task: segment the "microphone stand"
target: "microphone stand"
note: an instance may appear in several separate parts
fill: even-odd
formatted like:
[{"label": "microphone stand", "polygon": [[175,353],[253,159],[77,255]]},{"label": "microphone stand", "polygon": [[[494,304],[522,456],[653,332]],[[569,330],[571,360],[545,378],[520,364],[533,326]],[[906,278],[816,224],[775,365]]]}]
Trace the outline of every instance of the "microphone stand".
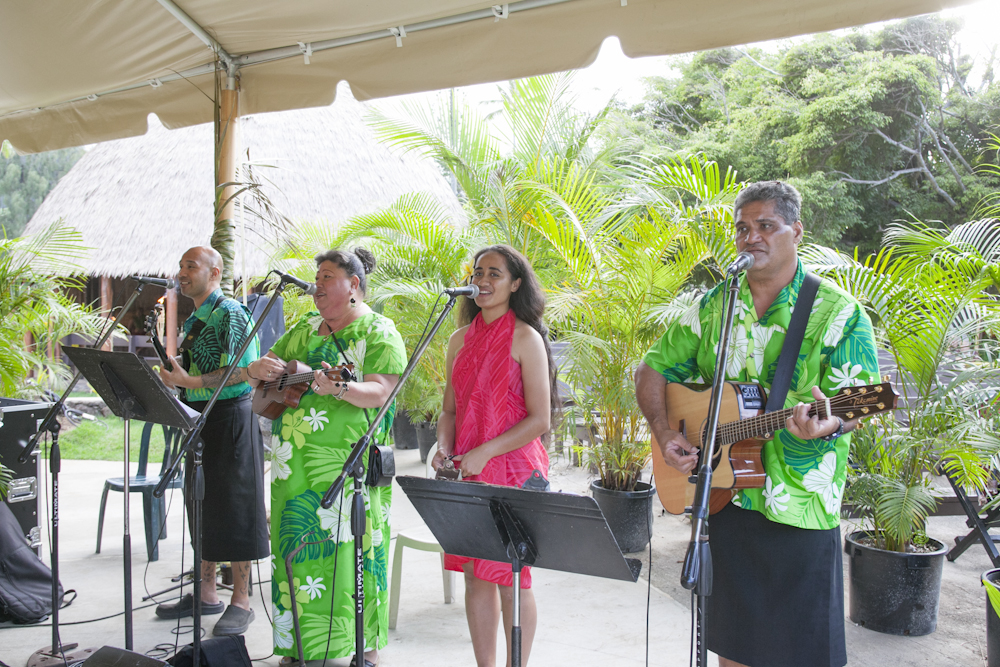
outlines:
[{"label": "microphone stand", "polygon": [[709,534],[709,505],[715,453],[722,396],[722,386],[725,381],[726,360],[728,356],[736,303],[738,299],[740,286],[739,273],[735,272],[729,277],[728,294],[717,352],[716,368],[711,391],[709,412],[701,446],[700,463],[695,494],[691,509],[692,531],[681,575],[681,585],[688,590],[693,590],[697,599],[696,627],[697,665],[701,667],[707,666],[707,645],[705,641],[707,598],[712,592],[713,573]]},{"label": "microphone stand", "polygon": [[[458,295],[450,294],[449,299],[437,320],[418,346],[408,364],[366,432],[354,445],[346,460],[341,473],[328,489],[321,500],[321,507],[328,509],[333,505],[334,499],[342,493],[347,474],[353,476],[353,491],[351,515],[351,525],[354,538],[355,562],[355,621],[356,665],[364,666],[364,625],[363,540],[366,530],[366,518],[362,493],[366,470],[364,459],[372,436],[407,379],[411,374],[431,341],[454,306]],[[297,653],[300,667],[305,667],[304,654],[297,608],[294,599],[291,604]],[[287,580],[292,581],[292,561],[299,551],[310,544],[303,539],[303,543],[290,552],[285,560]]]},{"label": "microphone stand", "polygon": [[253,341],[271,309],[285,288],[292,281],[283,275],[264,309],[238,351],[233,358],[233,362],[227,367],[218,386],[195,422],[194,426],[187,434],[178,454],[153,491],[155,497],[162,498],[167,486],[177,473],[182,454],[186,454],[194,470],[192,477],[194,486],[193,499],[193,518],[191,530],[194,554],[194,583],[192,611],[193,621],[193,667],[201,667],[201,514],[205,491],[205,483],[202,464],[202,454],[204,446],[199,437],[207,421],[208,416],[236,368],[237,364]]},{"label": "microphone stand", "polygon": [[[69,382],[63,393],[59,398],[49,409],[39,426],[35,435],[18,457],[18,462],[24,464],[35,451],[38,441],[42,434],[50,430],[57,415],[61,413],[66,400],[80,378],[82,374],[78,369]],[[124,313],[128,312],[146,285],[142,283],[138,283],[129,299],[119,312]],[[103,346],[115,329],[112,325],[90,349],[98,349]],[[113,315],[109,312],[107,319],[113,321]]]}]

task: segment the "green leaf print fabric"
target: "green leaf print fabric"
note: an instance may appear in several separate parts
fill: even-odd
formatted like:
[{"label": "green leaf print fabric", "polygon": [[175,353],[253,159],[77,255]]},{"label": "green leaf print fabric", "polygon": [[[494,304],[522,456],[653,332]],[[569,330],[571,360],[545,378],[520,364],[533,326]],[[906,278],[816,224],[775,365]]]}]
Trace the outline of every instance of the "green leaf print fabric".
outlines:
[{"label": "green leaf print fabric", "polygon": [[[339,473],[353,444],[364,434],[378,409],[363,410],[331,396],[318,396],[310,389],[303,395],[298,409],[286,411],[272,426],[271,478],[272,593],[274,646],[276,655],[295,656],[291,604],[298,605],[306,660],[348,657],[354,653],[353,542],[350,526],[352,483],[347,483],[343,494],[328,511],[320,508],[320,498]],[[387,558],[390,535],[391,487],[363,489],[368,527],[364,538],[365,648],[383,648],[387,642],[388,604]],[[376,313],[368,313],[336,334],[361,382],[366,374],[400,375],[406,364],[405,347],[392,321]],[[323,319],[315,312],[308,314],[271,347],[271,351],[284,361],[298,360],[318,369],[323,361],[334,365],[344,362],[331,338],[315,333]],[[292,583],[288,583],[283,559],[304,540],[319,543],[307,546],[294,557]],[[384,442],[394,414],[391,408],[375,433],[377,442]],[[331,629],[331,605],[333,609],[332,633],[327,652],[327,636]]]},{"label": "green leaf print fabric", "polygon": [[[804,441],[784,430],[762,447],[766,478],[764,488],[739,491],[732,501],[744,508],[762,512],[773,521],[808,529],[827,529],[839,526],[850,434],[829,443],[819,439]],[[871,322],[858,301],[832,283],[823,279],[816,296],[785,405],[789,408],[800,402],[813,402],[811,387],[818,384],[828,397],[844,387],[878,383],[879,377],[877,354]],[[726,364],[726,380],[751,381],[770,387],[804,273],[800,262],[793,281],[780,292],[767,312],[758,320],[747,282],[742,283],[736,310],[729,358]],[[668,382],[710,383],[713,376],[721,324],[724,283],[716,286],[672,324],[644,358],[646,364],[661,373]]]}]

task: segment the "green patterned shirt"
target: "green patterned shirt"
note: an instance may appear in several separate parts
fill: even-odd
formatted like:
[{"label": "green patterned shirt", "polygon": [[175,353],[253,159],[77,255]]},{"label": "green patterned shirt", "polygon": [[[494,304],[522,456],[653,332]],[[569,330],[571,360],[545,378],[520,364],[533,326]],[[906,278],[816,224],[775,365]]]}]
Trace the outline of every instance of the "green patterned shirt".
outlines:
[{"label": "green patterned shirt", "polygon": [[[253,322],[248,310],[236,300],[224,297],[220,288],[211,293],[197,310],[183,324],[184,338],[198,320],[206,323],[190,352],[191,365],[188,371],[191,376],[206,374],[228,366],[231,359],[236,353],[253,327]],[[251,392],[249,383],[242,382],[224,387],[219,396],[220,400],[235,398]],[[189,402],[208,401],[211,397],[215,388],[185,389],[185,400]],[[256,337],[238,363],[238,367],[244,368],[259,358],[259,344]]]},{"label": "green patterned shirt", "polygon": [[[850,434],[828,443],[820,439],[803,441],[784,429],[762,447],[766,479],[764,488],[740,490],[734,497],[734,503],[763,513],[772,521],[807,529],[828,529],[840,526],[840,507],[844,489]],[[785,405],[789,408],[800,402],[812,403],[811,388],[817,384],[828,397],[841,388],[879,382],[877,354],[871,322],[858,301],[829,281],[823,280],[816,296]],[[800,261],[794,279],[780,293],[763,317],[757,318],[747,281],[742,283],[736,310],[726,380],[757,382],[769,389],[798,294],[805,274]],[[644,358],[646,364],[661,373],[668,382],[710,383],[714,373],[725,283],[716,286],[672,324]]]}]

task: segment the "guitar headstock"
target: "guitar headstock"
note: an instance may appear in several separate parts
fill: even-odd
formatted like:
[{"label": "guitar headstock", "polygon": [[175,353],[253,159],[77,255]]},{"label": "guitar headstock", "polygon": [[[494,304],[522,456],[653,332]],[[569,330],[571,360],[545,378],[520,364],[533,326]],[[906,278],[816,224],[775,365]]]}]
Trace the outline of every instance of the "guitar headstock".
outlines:
[{"label": "guitar headstock", "polygon": [[145,333],[151,336],[158,335],[159,323],[159,319],[163,311],[163,303],[157,302],[145,319],[144,324]]},{"label": "guitar headstock", "polygon": [[891,383],[885,382],[881,384],[842,388],[830,400],[831,413],[845,420],[864,418],[896,409],[898,395],[894,390]]}]

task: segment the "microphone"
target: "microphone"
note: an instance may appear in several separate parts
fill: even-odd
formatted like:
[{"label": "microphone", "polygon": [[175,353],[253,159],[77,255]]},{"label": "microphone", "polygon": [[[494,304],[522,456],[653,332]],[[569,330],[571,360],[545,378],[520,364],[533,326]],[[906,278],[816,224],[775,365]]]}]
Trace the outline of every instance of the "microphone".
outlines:
[{"label": "microphone", "polygon": [[282,283],[289,283],[297,287],[307,295],[313,295],[318,290],[314,283],[307,282],[285,273],[279,271],[275,271],[280,277]]},{"label": "microphone", "polygon": [[747,252],[742,252],[737,255],[735,260],[726,270],[726,275],[734,275],[747,270],[754,265],[755,259],[753,255]]},{"label": "microphone", "polygon": [[130,277],[141,284],[145,284],[157,286],[167,289],[171,289],[176,286],[176,282],[172,279],[159,278],[134,275]]},{"label": "microphone", "polygon": [[466,286],[447,288],[444,290],[444,294],[451,296],[466,296],[471,299],[475,299],[479,295],[480,291],[477,285],[470,284]]}]

